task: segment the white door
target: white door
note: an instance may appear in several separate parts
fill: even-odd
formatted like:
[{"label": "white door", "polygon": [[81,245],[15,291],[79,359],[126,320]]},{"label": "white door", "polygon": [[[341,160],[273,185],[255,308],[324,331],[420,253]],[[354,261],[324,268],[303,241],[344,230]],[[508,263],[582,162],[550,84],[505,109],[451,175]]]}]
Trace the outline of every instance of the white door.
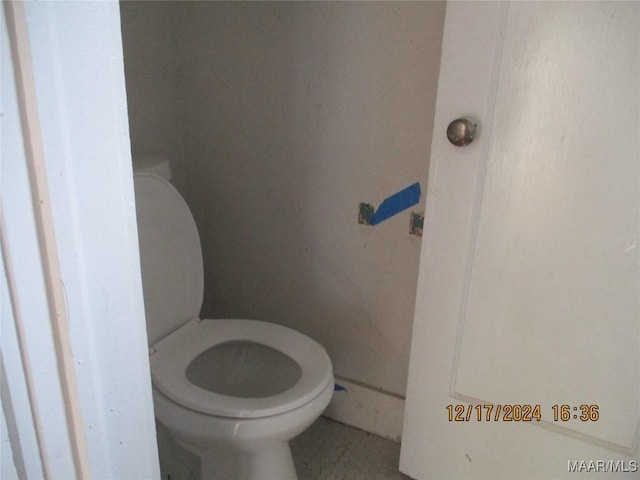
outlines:
[{"label": "white door", "polygon": [[[640,384],[640,3],[524,2],[450,2],[447,9],[413,337],[400,469],[414,478],[596,478],[608,471],[618,478],[639,478]],[[446,140],[447,123],[464,115],[477,120],[480,135],[467,147],[455,147]]]}]

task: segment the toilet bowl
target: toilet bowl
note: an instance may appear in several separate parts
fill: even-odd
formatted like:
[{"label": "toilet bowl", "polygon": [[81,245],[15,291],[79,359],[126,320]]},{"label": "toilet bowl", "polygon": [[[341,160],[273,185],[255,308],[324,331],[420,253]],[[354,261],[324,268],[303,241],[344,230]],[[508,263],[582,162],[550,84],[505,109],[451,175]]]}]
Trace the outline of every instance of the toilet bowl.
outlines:
[{"label": "toilet bowl", "polygon": [[308,427],[323,411],[331,399],[334,384],[331,362],[325,350],[314,340],[287,327],[261,321],[237,319],[202,319],[198,317],[203,295],[203,271],[201,247],[196,225],[185,201],[168,181],[154,173],[138,173],[134,175],[141,261],[155,413],[158,421],[166,427],[175,442],[200,458],[202,479],[271,479],[284,480],[297,478],[288,442]]}]

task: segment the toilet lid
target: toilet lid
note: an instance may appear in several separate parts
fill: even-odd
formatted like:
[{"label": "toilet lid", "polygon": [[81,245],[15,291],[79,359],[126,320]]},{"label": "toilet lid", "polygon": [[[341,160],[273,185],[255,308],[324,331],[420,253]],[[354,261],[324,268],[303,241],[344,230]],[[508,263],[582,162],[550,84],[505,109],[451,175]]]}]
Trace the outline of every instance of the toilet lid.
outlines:
[{"label": "toilet lid", "polygon": [[[325,350],[314,340],[289,328],[267,322],[234,319],[208,320],[194,319],[153,346],[154,353],[150,357],[152,379],[155,387],[166,396],[178,404],[196,411],[216,416],[232,418],[254,418],[275,415],[297,408],[315,398],[333,379],[331,362]],[[300,368],[300,377],[294,385],[281,392],[257,398],[250,398],[220,394],[195,385],[187,377],[187,370],[195,358],[216,345],[241,341],[256,343],[277,350],[297,363]]]},{"label": "toilet lid", "polygon": [[200,241],[195,221],[186,203],[177,190],[162,177],[149,173],[135,173],[134,178],[138,231],[148,338],[149,344],[153,344],[189,320],[197,317],[202,305],[204,284],[202,255]]}]

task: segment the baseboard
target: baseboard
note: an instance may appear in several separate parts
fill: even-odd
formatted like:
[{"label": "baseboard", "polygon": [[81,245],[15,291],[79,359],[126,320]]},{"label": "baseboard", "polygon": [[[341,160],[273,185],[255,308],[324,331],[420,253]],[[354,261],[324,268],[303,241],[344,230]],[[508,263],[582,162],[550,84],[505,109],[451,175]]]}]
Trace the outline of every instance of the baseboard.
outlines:
[{"label": "baseboard", "polygon": [[331,419],[397,442],[401,441],[404,407],[404,398],[396,395],[378,390],[368,386],[356,383],[352,381],[335,377],[336,388],[332,400],[323,415]]}]

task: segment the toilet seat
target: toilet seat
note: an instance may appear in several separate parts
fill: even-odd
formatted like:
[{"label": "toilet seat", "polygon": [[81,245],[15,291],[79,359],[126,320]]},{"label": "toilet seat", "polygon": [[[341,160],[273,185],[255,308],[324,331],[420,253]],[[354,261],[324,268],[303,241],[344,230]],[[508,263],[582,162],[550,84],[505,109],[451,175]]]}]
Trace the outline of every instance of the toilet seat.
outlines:
[{"label": "toilet seat", "polygon": [[[261,321],[231,319],[209,320],[193,319],[152,346],[150,359],[153,384],[162,393],[175,402],[193,410],[210,415],[232,418],[255,418],[276,415],[300,407],[317,396],[333,379],[330,359],[324,349],[312,339],[287,327]],[[273,348],[287,355],[301,367],[301,377],[293,387],[275,395],[259,398],[245,398],[217,394],[189,382],[186,373],[187,368],[196,357],[213,346],[232,341],[249,341]]]},{"label": "toilet seat", "polygon": [[[191,410],[213,416],[229,418],[257,418],[276,415],[293,410],[315,399],[333,380],[331,362],[325,350],[310,338],[289,328],[265,322],[249,320],[200,320],[197,316],[202,304],[204,287],[201,245],[196,224],[186,202],[179,193],[167,180],[151,173],[136,173],[134,177],[145,307],[147,317],[148,337],[151,344],[150,353],[151,373],[154,387],[175,403]],[[291,387],[277,394],[257,398],[226,395],[212,392],[193,383],[187,377],[187,368],[196,357],[216,345],[238,341],[246,341],[273,348],[296,362],[300,369],[300,378]]]},{"label": "toilet seat", "polygon": [[148,173],[134,173],[134,179],[141,268],[142,273],[145,310],[147,317],[147,330],[149,344],[153,344],[189,320],[198,316],[202,305],[204,290],[204,273],[201,244],[196,224],[187,204],[178,191],[166,180],[154,174]]}]

